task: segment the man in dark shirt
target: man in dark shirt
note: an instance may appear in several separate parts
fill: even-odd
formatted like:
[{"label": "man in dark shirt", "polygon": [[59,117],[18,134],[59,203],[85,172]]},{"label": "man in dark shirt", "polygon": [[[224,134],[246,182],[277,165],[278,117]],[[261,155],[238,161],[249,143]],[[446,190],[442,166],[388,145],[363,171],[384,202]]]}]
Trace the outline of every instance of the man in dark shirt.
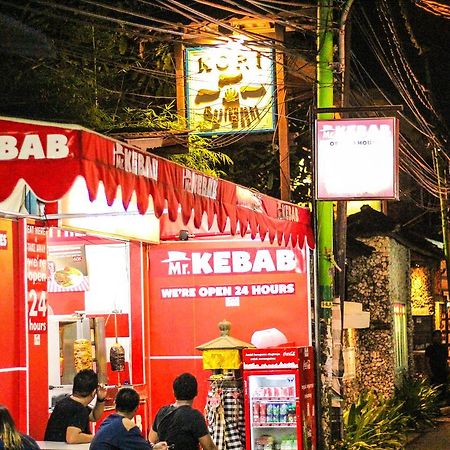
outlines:
[{"label": "man in dark shirt", "polygon": [[[97,421],[101,416],[104,410],[104,403],[106,395],[106,390],[98,385],[98,376],[93,370],[89,369],[79,371],[74,378],[72,395],[68,396],[57,402],[47,424],[44,440],[51,441],[66,442],[70,444],[88,443],[92,441],[92,435],[89,426],[89,421]],[[95,397],[97,396],[95,407],[92,409],[88,407]]]},{"label": "man in dark shirt", "polygon": [[140,430],[132,420],[136,413],[140,399],[139,395],[133,388],[121,388],[116,397],[116,413],[109,416],[102,422],[91,443],[90,450],[149,450],[153,448],[153,450],[168,450],[166,442],[161,442],[153,446],[142,435]]},{"label": "man in dark shirt", "polygon": [[426,348],[425,353],[427,360],[427,365],[430,378],[431,384],[435,386],[441,386],[441,395],[444,399],[447,393],[448,373],[448,353],[447,346],[442,343],[442,334],[440,330],[435,330],[432,334],[432,343]]},{"label": "man in dark shirt", "polygon": [[218,450],[210,435],[203,415],[197,410],[192,408],[193,401],[197,394],[198,390],[197,381],[195,377],[187,372],[177,377],[173,383],[173,389],[176,401],[173,405],[163,407],[158,411],[149,434],[149,441],[155,443],[161,440],[167,441],[168,444],[174,445],[174,450],[198,450],[200,445],[203,450]]}]

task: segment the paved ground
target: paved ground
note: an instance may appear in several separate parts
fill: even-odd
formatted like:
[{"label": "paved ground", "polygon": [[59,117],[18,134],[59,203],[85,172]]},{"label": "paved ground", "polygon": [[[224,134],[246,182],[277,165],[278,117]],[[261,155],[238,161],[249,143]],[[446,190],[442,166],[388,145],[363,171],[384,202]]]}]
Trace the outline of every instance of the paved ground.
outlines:
[{"label": "paved ground", "polygon": [[420,436],[408,445],[406,446],[406,450],[450,450],[450,417],[442,418],[436,428],[429,431]]}]

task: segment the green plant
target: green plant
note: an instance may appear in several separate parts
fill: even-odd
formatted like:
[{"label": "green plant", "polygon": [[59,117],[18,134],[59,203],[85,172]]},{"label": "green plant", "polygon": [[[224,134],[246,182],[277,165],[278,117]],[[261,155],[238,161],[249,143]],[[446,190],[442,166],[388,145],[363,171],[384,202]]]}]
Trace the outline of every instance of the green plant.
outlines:
[{"label": "green plant", "polygon": [[344,436],[343,440],[333,445],[333,450],[361,450],[365,449],[380,450],[392,450],[404,448],[404,444],[406,439],[405,426],[406,419],[401,410],[402,404],[393,404],[374,392],[367,392],[360,394],[359,398],[346,409],[343,414],[344,428]]},{"label": "green plant", "polygon": [[392,402],[396,404],[401,404],[401,410],[407,418],[407,425],[410,430],[420,430],[424,428],[434,426],[436,417],[439,415],[439,389],[430,385],[426,379],[415,379],[408,375],[404,374],[401,379],[400,383],[396,386]]},{"label": "green plant", "polygon": [[[211,139],[199,135],[194,133],[189,133],[187,146],[189,152],[182,154],[172,155],[167,158],[192,169],[198,170],[208,175],[219,177],[226,174],[220,167],[233,164],[231,158],[224,153],[212,149]],[[125,114],[124,119],[120,118],[111,124],[111,127],[121,125],[125,125],[130,128],[137,127],[144,127],[156,131],[164,130],[181,131],[187,131],[186,119],[176,113],[174,104],[173,102],[157,109],[146,108],[145,110],[128,108],[124,110]]]}]

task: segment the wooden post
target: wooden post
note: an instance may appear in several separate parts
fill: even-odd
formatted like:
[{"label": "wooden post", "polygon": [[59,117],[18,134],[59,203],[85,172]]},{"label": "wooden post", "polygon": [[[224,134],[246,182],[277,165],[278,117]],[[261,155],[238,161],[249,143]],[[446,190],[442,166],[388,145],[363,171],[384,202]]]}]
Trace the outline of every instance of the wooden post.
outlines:
[{"label": "wooden post", "polygon": [[[281,50],[276,50],[276,75],[277,97],[277,111],[278,115],[277,126],[278,143],[279,149],[280,175],[280,198],[285,201],[290,201],[290,163],[289,150],[288,127],[286,100],[285,72],[284,67],[284,54]],[[278,42],[284,42],[284,29],[276,25],[276,38]]]},{"label": "wooden post", "polygon": [[186,118],[187,116],[185,106],[185,76],[184,69],[183,46],[181,43],[175,43],[175,64],[176,86],[176,91],[177,111],[179,116]]}]

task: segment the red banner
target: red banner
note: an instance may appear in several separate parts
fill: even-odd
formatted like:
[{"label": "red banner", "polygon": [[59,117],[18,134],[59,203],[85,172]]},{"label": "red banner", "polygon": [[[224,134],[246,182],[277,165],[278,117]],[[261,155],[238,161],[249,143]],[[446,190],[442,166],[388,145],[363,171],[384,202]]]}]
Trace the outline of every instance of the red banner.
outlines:
[{"label": "red banner", "polygon": [[273,242],[304,246],[305,240],[310,247],[314,246],[309,210],[261,194],[229,182],[205,175],[102,135],[75,125],[67,125],[2,118],[0,124],[0,202],[8,197],[20,179],[24,179],[39,199],[48,202],[59,200],[70,189],[76,177],[81,176],[85,179],[90,199],[95,200],[100,181],[104,186],[108,204],[113,204],[117,189],[121,188],[123,204],[127,208],[133,193],[136,192],[138,211],[143,214],[148,210],[150,195],[153,200],[155,216],[159,218],[166,208],[170,221],[176,221],[180,214],[185,225],[191,218],[197,229],[201,226],[203,215],[207,215],[209,229],[216,220],[220,233],[228,228],[231,234],[251,234],[253,239],[258,233],[263,241],[266,236]]},{"label": "red banner", "polygon": [[243,352],[243,366],[244,370],[288,369],[295,369],[299,368],[299,348],[271,348],[269,349],[245,349]]}]

